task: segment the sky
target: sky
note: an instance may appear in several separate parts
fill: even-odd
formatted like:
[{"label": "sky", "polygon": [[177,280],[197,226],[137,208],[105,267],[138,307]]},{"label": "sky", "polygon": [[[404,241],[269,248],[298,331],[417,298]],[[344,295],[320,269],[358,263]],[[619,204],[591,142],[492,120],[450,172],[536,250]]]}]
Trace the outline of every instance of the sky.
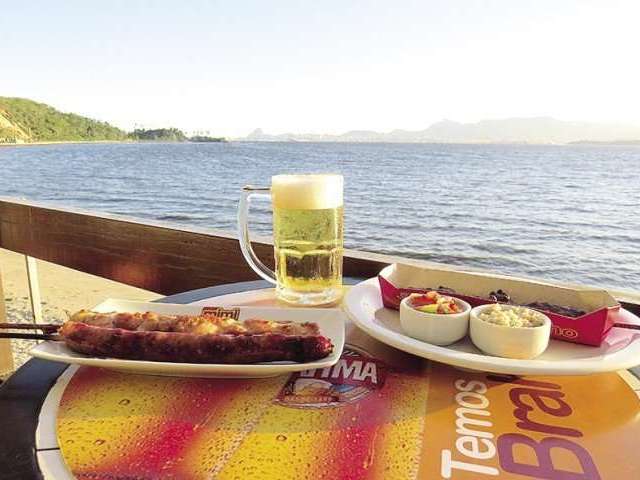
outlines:
[{"label": "sky", "polygon": [[0,96],[20,96],[48,103],[58,108],[112,123],[124,129],[174,126],[189,132],[200,130],[216,135],[243,136],[258,127],[269,133],[338,133],[355,129],[386,131],[397,129],[420,130],[443,118],[464,122],[506,117],[551,116],[564,120],[631,123],[640,126],[640,1],[590,0],[420,1],[277,1],[175,1],[17,1],[0,0]]}]

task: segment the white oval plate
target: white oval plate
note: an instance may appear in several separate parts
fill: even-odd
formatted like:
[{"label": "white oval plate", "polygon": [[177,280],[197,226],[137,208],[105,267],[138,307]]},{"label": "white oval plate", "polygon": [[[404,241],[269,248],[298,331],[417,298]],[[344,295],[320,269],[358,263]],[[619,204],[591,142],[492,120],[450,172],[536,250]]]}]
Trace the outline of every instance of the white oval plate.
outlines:
[{"label": "white oval plate", "polygon": [[[459,367],[488,372],[521,375],[580,375],[626,369],[640,364],[640,331],[614,327],[600,347],[586,346],[561,341],[551,340],[548,348],[541,356],[531,360],[512,359],[496,357],[484,354],[474,346],[468,336],[453,345],[441,347],[414,339],[404,334],[399,321],[399,312],[383,307],[378,279],[372,278],[351,288],[344,301],[345,310],[355,324],[370,335],[380,341],[401,350],[424,358]],[[628,311],[621,309],[620,320],[629,323],[640,324],[640,319]]]},{"label": "white oval plate", "polygon": [[[303,363],[285,362],[272,362],[253,364],[203,364],[160,362],[94,357],[72,351],[62,342],[47,341],[39,344],[30,351],[32,356],[53,361],[98,367],[140,374],[188,377],[208,377],[255,378],[275,376],[291,372],[328,367],[336,363],[342,353],[345,340],[344,326],[347,316],[339,309],[325,309],[240,306],[240,319],[256,317],[272,320],[303,322],[314,322],[318,324],[321,334],[330,339],[334,347],[332,354],[325,358],[316,361]],[[95,311],[107,312],[112,311],[140,312],[149,311],[171,314],[196,314],[201,312],[201,305],[214,306],[232,306],[228,298],[220,297],[221,302],[215,298],[192,305],[182,305],[126,301],[122,300],[109,300],[94,308]],[[242,295],[248,300],[252,291]]]}]

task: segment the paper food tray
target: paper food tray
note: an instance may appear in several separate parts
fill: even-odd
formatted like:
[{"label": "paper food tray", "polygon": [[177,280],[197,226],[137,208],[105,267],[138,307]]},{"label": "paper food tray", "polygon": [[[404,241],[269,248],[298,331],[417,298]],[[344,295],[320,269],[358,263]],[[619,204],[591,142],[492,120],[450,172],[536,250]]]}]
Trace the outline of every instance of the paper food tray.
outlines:
[{"label": "paper food tray", "polygon": [[552,338],[577,343],[596,346],[600,345],[615,322],[621,305],[605,290],[586,288],[575,288],[543,282],[489,274],[397,264],[393,264],[382,270],[378,276],[384,307],[398,310],[400,301],[411,293],[420,293],[428,289],[451,288],[457,293],[447,294],[467,301],[472,307],[493,302],[486,298],[491,291],[503,290],[509,294],[514,304],[525,304],[538,301],[581,309],[588,313],[578,317],[569,317],[542,310],[552,321]]}]

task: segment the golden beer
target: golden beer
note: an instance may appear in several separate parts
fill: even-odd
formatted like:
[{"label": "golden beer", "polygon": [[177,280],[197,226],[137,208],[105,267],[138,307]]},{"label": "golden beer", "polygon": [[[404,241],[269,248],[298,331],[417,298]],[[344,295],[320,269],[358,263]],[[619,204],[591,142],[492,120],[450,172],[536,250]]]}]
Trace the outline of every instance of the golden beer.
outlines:
[{"label": "golden beer", "polygon": [[275,249],[275,260],[278,295],[286,301],[312,304],[333,302],[340,298],[342,281],[343,231],[343,181],[340,175],[279,175],[272,178],[273,225]]},{"label": "golden beer", "polygon": [[289,209],[274,207],[274,232],[276,272],[279,284],[286,288],[302,292],[318,292],[327,288],[340,287],[342,275],[343,225],[343,206],[337,208],[312,210]]},{"label": "golden beer", "polygon": [[[276,293],[279,298],[293,304],[310,306],[334,303],[342,296],[343,214],[343,176],[323,174],[319,175],[279,175],[272,177],[272,187],[244,186],[238,209],[238,227],[240,248],[247,262],[260,277],[276,285]],[[270,197],[273,205],[273,223],[275,250],[275,273],[258,258],[251,245],[248,223],[249,205],[253,199]]]}]

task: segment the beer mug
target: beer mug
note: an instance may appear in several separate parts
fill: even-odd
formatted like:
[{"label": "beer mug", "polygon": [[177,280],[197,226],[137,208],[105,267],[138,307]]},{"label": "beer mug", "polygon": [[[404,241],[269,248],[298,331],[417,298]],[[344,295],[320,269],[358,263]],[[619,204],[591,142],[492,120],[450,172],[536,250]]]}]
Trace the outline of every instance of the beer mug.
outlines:
[{"label": "beer mug", "polygon": [[[317,305],[333,303],[340,299],[342,292],[343,219],[343,176],[331,174],[311,175],[277,175],[273,177],[271,187],[244,186],[239,205],[238,220],[240,246],[245,259],[257,274],[275,285],[278,298],[293,304],[304,305]],[[271,197],[273,209],[273,225],[275,273],[258,259],[251,246],[247,219],[250,202],[255,197]]]}]

